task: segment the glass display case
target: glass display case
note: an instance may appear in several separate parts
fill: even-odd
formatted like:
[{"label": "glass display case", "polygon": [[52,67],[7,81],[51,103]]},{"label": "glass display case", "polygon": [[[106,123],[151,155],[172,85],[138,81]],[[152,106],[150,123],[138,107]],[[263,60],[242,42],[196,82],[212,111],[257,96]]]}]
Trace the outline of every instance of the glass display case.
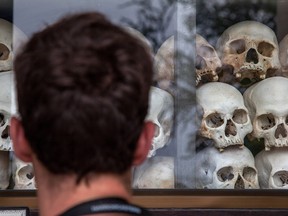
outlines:
[{"label": "glass display case", "polygon": [[144,164],[134,168],[131,183],[135,202],[151,208],[286,208],[288,199],[286,190],[288,186],[288,133],[288,68],[288,26],[286,25],[288,6],[288,0],[215,0],[211,1],[195,0],[53,0],[46,1],[29,0],[1,0],[0,5],[0,121],[1,142],[0,155],[0,168],[3,164],[1,180],[0,203],[4,206],[27,206],[37,208],[36,198],[37,188],[34,182],[33,167],[14,158],[9,135],[9,117],[17,112],[13,90],[13,55],[17,55],[17,50],[32,34],[68,13],[96,10],[103,13],[114,22],[122,26],[141,40],[150,48],[154,61],[154,76],[150,94],[150,105],[147,120],[153,121],[156,126],[156,130],[151,150]]}]

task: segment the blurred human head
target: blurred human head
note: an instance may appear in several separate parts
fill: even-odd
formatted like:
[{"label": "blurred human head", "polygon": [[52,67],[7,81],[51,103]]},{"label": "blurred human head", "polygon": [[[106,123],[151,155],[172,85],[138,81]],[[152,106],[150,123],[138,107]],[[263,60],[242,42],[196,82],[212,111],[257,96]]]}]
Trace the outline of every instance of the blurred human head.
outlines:
[{"label": "blurred human head", "polygon": [[141,132],[147,111],[149,90],[152,77],[152,61],[151,56],[143,43],[119,27],[109,21],[102,15],[96,12],[90,12],[66,16],[57,22],[34,34],[16,58],[14,65],[19,111],[26,138],[39,161],[51,172],[55,174],[76,174],[79,181],[89,173],[106,173],[123,174],[131,165],[138,138]]}]

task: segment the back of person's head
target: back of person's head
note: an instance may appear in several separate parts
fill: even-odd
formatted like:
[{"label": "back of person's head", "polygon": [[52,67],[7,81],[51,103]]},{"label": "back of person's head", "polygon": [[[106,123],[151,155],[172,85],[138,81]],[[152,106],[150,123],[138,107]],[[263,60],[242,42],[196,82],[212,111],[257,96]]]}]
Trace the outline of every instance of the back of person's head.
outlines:
[{"label": "back of person's head", "polygon": [[152,77],[152,63],[151,56],[144,45],[137,39],[119,27],[113,24],[102,15],[95,12],[66,16],[56,23],[33,35],[16,58],[14,65],[16,80],[19,112],[26,137],[41,163],[51,172],[57,174],[76,174],[80,181],[87,173],[108,173],[123,174],[131,165],[136,144],[147,112],[149,91]]}]

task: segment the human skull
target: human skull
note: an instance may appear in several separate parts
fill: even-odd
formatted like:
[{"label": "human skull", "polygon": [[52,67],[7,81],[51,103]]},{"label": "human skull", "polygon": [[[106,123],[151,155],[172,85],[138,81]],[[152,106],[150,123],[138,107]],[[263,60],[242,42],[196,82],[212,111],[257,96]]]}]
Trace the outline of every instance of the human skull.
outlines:
[{"label": "human skull", "polygon": [[248,111],[244,104],[243,98],[240,92],[234,87],[225,83],[217,82],[211,82],[203,85],[197,89],[196,93],[196,97],[198,104],[201,108],[203,112],[203,117],[201,122],[200,131],[200,135],[209,139],[213,139],[215,143],[215,147],[221,151],[228,146],[233,145],[238,145],[242,146],[244,143],[244,137],[252,131],[252,125],[248,113]]},{"label": "human skull", "polygon": [[265,189],[288,189],[288,162],[287,160],[288,150],[287,146],[282,148],[274,148],[269,151],[262,150],[261,152],[256,155],[255,160],[255,164],[258,171],[258,176],[259,180],[260,188]]},{"label": "human skull", "polygon": [[288,33],[281,41],[279,44],[279,57],[281,65],[281,75],[285,77],[288,77]]},{"label": "human skull", "polygon": [[254,158],[252,154],[249,149],[244,146],[242,148],[238,148],[234,146],[227,147],[225,151],[220,152],[212,146],[210,146],[200,151],[196,154],[194,158],[195,162],[195,187],[199,189],[205,189],[203,188],[212,189],[259,189],[257,170],[255,167],[255,163]]},{"label": "human skull", "polygon": [[229,65],[233,67],[226,67],[226,69],[232,69],[232,72],[238,82],[244,85],[250,85],[256,82],[275,75],[276,71],[280,69],[279,54],[279,49],[276,36],[272,29],[262,23],[255,21],[244,21],[235,24],[226,29],[220,37],[216,45],[218,53],[223,65]]},{"label": "human skull", "polygon": [[155,87],[151,87],[150,92],[149,101],[149,105],[148,116],[147,114],[146,119],[147,121],[151,121],[154,123],[155,127],[155,132],[151,148],[148,154],[148,157],[152,157],[156,154],[156,150],[161,148],[163,147],[168,143],[173,124],[174,108],[174,104],[173,97],[167,92],[161,89]]},{"label": "human skull", "polygon": [[12,70],[13,60],[12,45],[13,37],[12,33],[13,29],[12,23],[9,22],[3,19],[0,19],[0,72],[6,71],[10,71]]},{"label": "human skull", "polygon": [[251,135],[257,138],[264,138],[265,146],[265,150],[270,150],[271,146],[279,147],[288,146],[288,138],[287,134],[288,126],[288,94],[287,96],[288,88],[288,78],[280,77],[272,77],[264,80],[251,86],[244,92],[244,96],[245,104],[249,111],[250,116],[253,123],[253,132]]},{"label": "human skull", "polygon": [[201,35],[197,34],[196,35],[196,53],[197,53],[195,65],[196,69],[196,86],[200,83],[204,83],[218,80],[218,76],[216,71],[221,67],[221,62],[216,51],[215,50]]},{"label": "human skull", "polygon": [[133,188],[146,188],[161,189],[159,188],[166,189],[170,189],[174,188],[174,159],[171,157],[164,157],[154,156],[156,157],[149,158],[141,165],[140,166],[135,168],[133,175]]},{"label": "human skull", "polygon": [[9,182],[11,173],[10,160],[10,156],[8,151],[0,151],[0,189],[7,189],[9,185]]},{"label": "human skull", "polygon": [[12,175],[14,182],[14,189],[36,189],[35,179],[33,166],[32,165],[31,163],[26,163],[17,158],[18,157],[13,156],[12,168],[13,173]]},{"label": "human skull", "polygon": [[11,151],[12,147],[10,135],[10,125],[11,109],[12,109],[11,105],[12,95],[12,91],[14,90],[13,85],[13,76],[11,71],[9,72],[4,72],[0,73],[0,125],[0,136],[1,134],[0,141],[0,151]]},{"label": "human skull", "polygon": [[144,46],[151,55],[152,57],[153,55],[153,51],[151,42],[139,31],[134,28],[127,26],[123,26],[124,30],[131,34],[134,38],[135,37],[142,42]]},{"label": "human skull", "polygon": [[13,58],[15,54],[15,52],[19,49],[23,42],[25,42],[27,39],[26,35],[19,29],[16,26],[9,22],[3,19],[0,19],[0,72],[11,71],[13,67]]},{"label": "human skull", "polygon": [[156,54],[154,60],[154,80],[158,85],[161,89],[168,90],[166,91],[171,92],[171,85],[174,81],[174,54],[175,50],[174,45],[174,36],[171,36],[161,45]]}]

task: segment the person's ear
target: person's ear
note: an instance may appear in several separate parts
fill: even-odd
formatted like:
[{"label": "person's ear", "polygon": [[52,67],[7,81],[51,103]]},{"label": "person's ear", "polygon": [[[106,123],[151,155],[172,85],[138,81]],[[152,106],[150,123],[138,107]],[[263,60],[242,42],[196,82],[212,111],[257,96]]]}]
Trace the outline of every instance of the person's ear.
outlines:
[{"label": "person's ear", "polygon": [[144,125],[142,131],[138,140],[137,147],[135,151],[133,163],[133,165],[138,165],[142,163],[146,158],[150,149],[152,144],[152,140],[154,136],[154,123],[150,121],[148,121],[144,123]]},{"label": "person's ear", "polygon": [[12,117],[11,120],[10,134],[12,141],[13,145],[13,149],[16,156],[18,158],[24,162],[32,162],[32,151],[30,146],[26,138],[25,134],[21,121],[15,117]]}]

